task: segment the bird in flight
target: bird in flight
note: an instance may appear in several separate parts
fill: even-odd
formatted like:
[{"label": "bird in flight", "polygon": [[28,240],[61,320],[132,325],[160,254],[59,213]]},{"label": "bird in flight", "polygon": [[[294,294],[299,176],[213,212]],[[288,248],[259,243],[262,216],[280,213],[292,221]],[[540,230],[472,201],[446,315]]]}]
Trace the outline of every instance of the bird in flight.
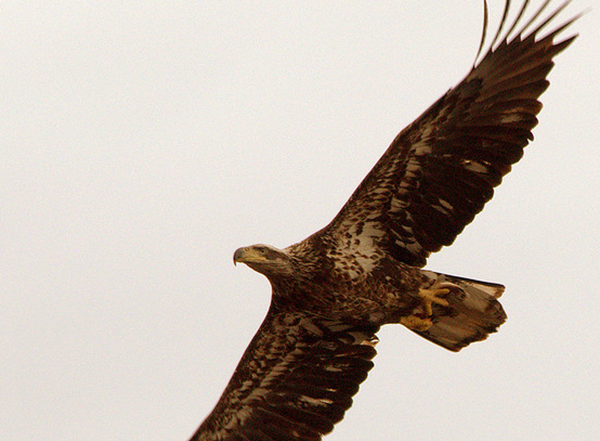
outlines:
[{"label": "bird in flight", "polygon": [[550,30],[545,36],[540,36],[569,2],[544,15],[548,0],[525,21],[529,0],[525,0],[512,22],[507,20],[511,1],[506,1],[503,16],[487,50],[483,52],[487,33],[487,4],[485,10],[482,38],[473,68],[457,86],[451,89],[401,132],[329,225],[300,242],[283,249],[261,244],[241,248],[234,252],[234,262],[243,263],[267,277],[272,287],[271,305],[264,320],[241,359],[227,387],[210,415],[204,420],[190,441],[317,441],[332,430],[352,404],[352,399],[373,365],[378,330],[385,324],[400,324],[436,344],[454,352],[485,338],[504,322],[507,316],[498,300],[505,288],[501,285],[423,270],[428,255],[450,245],[493,196],[493,190],[522,156],[543,105],[537,100],[550,84],[546,79],[554,64],[552,59],[575,39],[576,35],[555,43],[555,38],[580,15]]}]

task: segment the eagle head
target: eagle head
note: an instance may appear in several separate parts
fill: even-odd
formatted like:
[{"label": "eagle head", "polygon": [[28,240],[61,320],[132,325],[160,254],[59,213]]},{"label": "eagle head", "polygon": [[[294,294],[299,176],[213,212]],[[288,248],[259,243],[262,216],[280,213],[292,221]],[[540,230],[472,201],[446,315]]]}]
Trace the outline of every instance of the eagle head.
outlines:
[{"label": "eagle head", "polygon": [[273,276],[289,274],[292,272],[292,264],[289,254],[284,250],[278,249],[272,246],[261,244],[257,244],[251,246],[243,247],[236,250],[233,257],[234,264],[243,263],[258,272],[263,274],[268,277]]}]

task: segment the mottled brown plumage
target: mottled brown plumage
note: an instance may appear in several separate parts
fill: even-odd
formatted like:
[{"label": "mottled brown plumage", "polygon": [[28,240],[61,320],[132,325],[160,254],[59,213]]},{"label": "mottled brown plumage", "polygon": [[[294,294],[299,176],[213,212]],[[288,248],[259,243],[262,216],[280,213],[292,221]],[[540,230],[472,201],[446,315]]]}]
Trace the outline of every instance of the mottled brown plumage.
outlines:
[{"label": "mottled brown plumage", "polygon": [[[531,32],[526,31],[548,5],[549,1],[511,38],[528,5],[526,0],[509,29],[503,33],[509,6],[507,2],[503,18],[487,52],[458,86],[448,91],[421,116],[399,134],[329,226],[283,251],[263,244],[237,249],[234,258],[266,276],[272,284],[272,302],[267,315],[216,406],[191,439],[197,441],[238,440],[250,441],[319,440],[344,416],[361,382],[365,380],[375,354],[376,333],[383,324],[399,323],[437,344],[455,352],[495,331],[507,318],[497,299],[505,289],[500,285],[444,275],[422,269],[429,254],[449,245],[492,197],[494,189],[522,156],[542,105],[537,99],[548,86],[547,76],[553,66],[553,57],[567,47],[575,37],[554,44],[553,39],[578,17],[573,18],[541,39],[539,33],[567,4],[561,6]],[[480,52],[487,32],[487,12]]]}]

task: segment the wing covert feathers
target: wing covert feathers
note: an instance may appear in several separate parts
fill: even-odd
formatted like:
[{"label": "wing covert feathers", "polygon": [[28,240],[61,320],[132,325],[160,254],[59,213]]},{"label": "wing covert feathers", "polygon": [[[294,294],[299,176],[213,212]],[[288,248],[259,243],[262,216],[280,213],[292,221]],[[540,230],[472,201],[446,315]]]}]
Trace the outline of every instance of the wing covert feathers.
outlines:
[{"label": "wing covert feathers", "polygon": [[[493,34],[488,50],[484,50],[488,27],[486,6],[483,35],[473,68],[460,84],[451,89],[397,136],[384,154],[331,223],[300,244],[322,243],[323,248],[307,250],[320,256],[339,256],[355,263],[360,260],[364,272],[382,271],[383,262],[401,262],[410,266],[422,267],[431,253],[451,244],[493,196],[494,189],[522,156],[524,147],[533,139],[532,132],[542,105],[538,99],[548,86],[547,77],[553,66],[553,58],[570,44],[576,35],[554,44],[555,37],[580,16],[552,29],[546,36],[539,35],[567,5],[563,3],[536,26],[550,0],[546,1],[523,27],[518,26],[530,1],[525,1],[515,20],[508,25],[509,0],[506,5],[498,30]],[[274,303],[243,356],[218,403],[193,436],[190,441],[317,441],[342,419],[359,387],[374,364],[377,325],[352,325],[319,319],[306,312],[282,312]],[[503,286],[446,276],[451,288],[448,297],[449,306],[433,304],[432,326],[420,335],[451,350],[457,350],[494,332],[507,317],[496,299],[503,291]]]},{"label": "wing covert feathers", "polygon": [[275,313],[270,311],[239,363],[232,378],[214,410],[201,425],[190,441],[243,440],[287,441],[292,440],[320,440],[322,435],[330,432],[351,405],[353,396],[373,365],[376,326],[357,327],[334,322],[319,321],[301,313]]},{"label": "wing covert feathers", "polygon": [[[329,226],[321,232],[336,239],[339,247],[350,247],[359,242],[363,253],[373,255],[376,251],[388,254],[409,265],[423,266],[431,253],[451,244],[493,196],[493,190],[522,156],[524,147],[533,139],[532,130],[538,121],[536,116],[543,106],[538,99],[548,86],[547,76],[553,66],[553,57],[566,48],[576,36],[554,44],[554,38],[580,16],[575,16],[540,39],[540,31],[547,26],[566,5],[562,5],[530,32],[532,19],[511,38],[510,35],[524,15],[526,1],[504,37],[500,37],[509,11],[504,11],[502,22],[486,53],[459,85],[450,90],[410,125],[401,132]],[[369,231],[370,240],[353,241],[357,231]],[[537,19],[547,2],[532,17]],[[365,243],[376,249],[369,253]]]}]

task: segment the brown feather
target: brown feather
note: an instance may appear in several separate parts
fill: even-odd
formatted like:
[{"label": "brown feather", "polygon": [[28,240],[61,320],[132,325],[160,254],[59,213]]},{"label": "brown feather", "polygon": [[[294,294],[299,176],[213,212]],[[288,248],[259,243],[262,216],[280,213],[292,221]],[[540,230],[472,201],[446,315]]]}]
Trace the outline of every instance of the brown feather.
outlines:
[{"label": "brown feather", "polygon": [[[523,149],[533,137],[531,131],[538,122],[536,117],[542,106],[538,99],[548,86],[547,76],[553,66],[553,57],[567,47],[576,35],[554,45],[553,39],[580,15],[575,16],[543,38],[536,41],[540,32],[566,5],[562,5],[528,35],[523,34],[533,20],[529,21],[513,39],[503,40],[494,48],[506,19],[507,9],[489,50],[459,85],[449,91],[395,138],[392,144],[324,232],[332,236],[343,235],[355,223],[384,219],[378,226],[385,233],[378,242],[378,246],[410,265],[423,266],[429,254],[451,244],[455,238],[493,196],[493,187],[499,185],[502,178],[523,155]],[[441,214],[434,208],[441,201],[453,207],[449,213]],[[509,28],[510,34],[523,15],[527,1]],[[485,170],[478,172],[473,169],[473,163],[484,165]],[[464,193],[465,197],[451,199],[451,193]],[[536,12],[536,19],[547,5]]]},{"label": "brown feather", "polygon": [[[341,420],[374,363],[376,334],[382,324],[401,322],[425,338],[454,352],[495,332],[507,317],[498,299],[504,286],[420,270],[431,253],[451,244],[493,196],[494,189],[522,156],[542,106],[538,99],[549,85],[547,77],[553,66],[553,57],[571,44],[575,36],[555,44],[553,39],[579,16],[573,18],[540,39],[539,34],[567,4],[560,6],[527,35],[526,31],[549,4],[547,0],[514,37],[510,37],[529,4],[525,1],[512,24],[506,23],[510,6],[507,0],[499,27],[481,60],[487,33],[487,3],[485,7],[484,31],[474,65],[469,74],[398,135],[329,226],[283,251],[264,245],[241,248],[234,254],[235,259],[266,275],[273,287],[272,306],[238,365],[230,381],[211,414],[203,422],[190,441],[318,441]],[[435,291],[444,297],[433,303],[424,301],[423,293]]]}]

